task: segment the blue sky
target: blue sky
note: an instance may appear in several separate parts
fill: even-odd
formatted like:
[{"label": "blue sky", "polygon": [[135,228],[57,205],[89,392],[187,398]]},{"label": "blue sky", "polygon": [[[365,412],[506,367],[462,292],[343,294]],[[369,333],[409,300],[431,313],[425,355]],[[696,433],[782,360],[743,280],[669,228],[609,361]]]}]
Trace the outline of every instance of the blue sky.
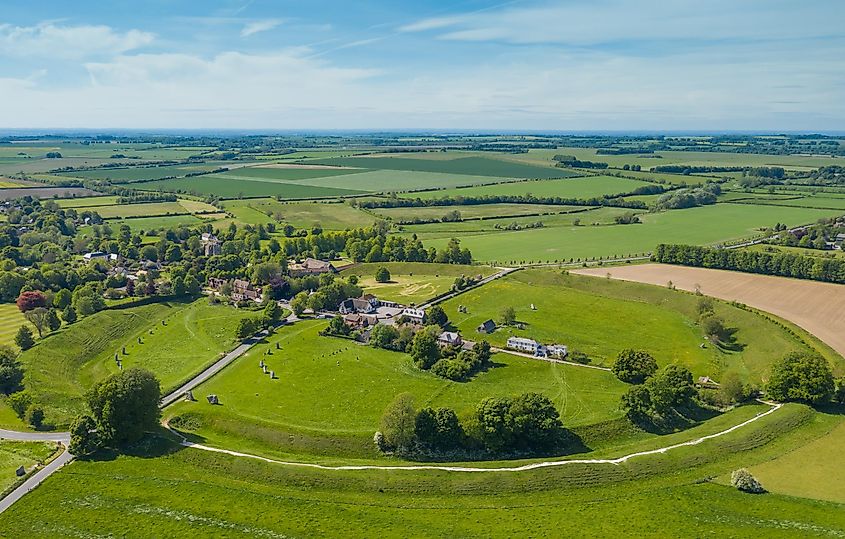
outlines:
[{"label": "blue sky", "polygon": [[0,128],[45,128],[430,129],[567,130],[688,130],[843,131],[845,125],[845,3],[838,0],[701,0],[483,1],[446,2],[374,1],[367,2],[234,0],[218,1],[4,1],[0,16]]}]

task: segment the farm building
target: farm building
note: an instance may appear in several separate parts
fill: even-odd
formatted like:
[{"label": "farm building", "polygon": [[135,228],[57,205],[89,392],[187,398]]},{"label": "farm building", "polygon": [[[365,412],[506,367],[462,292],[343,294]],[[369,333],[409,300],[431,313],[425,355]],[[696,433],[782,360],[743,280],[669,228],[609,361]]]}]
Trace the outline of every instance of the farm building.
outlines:
[{"label": "farm building", "polygon": [[460,334],[456,332],[452,332],[444,331],[438,337],[438,344],[441,346],[460,346],[463,342]]},{"label": "farm building", "polygon": [[480,333],[485,333],[489,334],[496,330],[496,324],[492,319],[488,319],[481,324],[477,327],[476,331]]},{"label": "farm building", "polygon": [[329,262],[308,257],[301,263],[290,264],[289,272],[292,277],[299,277],[311,275],[319,275],[327,273],[336,273],[337,271],[335,267]]},{"label": "farm building", "polygon": [[406,308],[402,310],[402,311],[400,316],[407,317],[410,321],[418,324],[422,324],[425,316],[425,311],[421,309],[410,308]]},{"label": "farm building", "polygon": [[378,318],[375,316],[370,316],[362,314],[346,314],[343,319],[346,325],[354,329],[366,329],[378,324]]}]

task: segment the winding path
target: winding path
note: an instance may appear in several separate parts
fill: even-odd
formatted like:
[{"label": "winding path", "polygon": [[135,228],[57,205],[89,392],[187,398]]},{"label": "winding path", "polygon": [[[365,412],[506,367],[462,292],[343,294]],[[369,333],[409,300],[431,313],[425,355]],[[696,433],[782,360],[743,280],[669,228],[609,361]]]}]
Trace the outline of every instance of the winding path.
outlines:
[{"label": "winding path", "polygon": [[406,471],[431,470],[454,472],[521,472],[543,468],[556,467],[574,464],[601,464],[620,465],[634,458],[652,455],[663,454],[678,448],[698,445],[705,441],[721,437],[737,430],[775,412],[782,407],[782,404],[766,403],[772,407],[768,410],[764,411],[745,421],[721,431],[692,440],[656,449],[633,453],[612,459],[581,459],[542,461],[515,467],[482,467],[460,466],[416,465],[344,465],[332,466],[300,462],[278,460],[251,454],[217,448],[191,442],[186,439],[179,433],[167,427],[172,432],[182,438],[181,445],[185,447],[263,461],[287,466],[308,468],[331,471],[392,470]]}]

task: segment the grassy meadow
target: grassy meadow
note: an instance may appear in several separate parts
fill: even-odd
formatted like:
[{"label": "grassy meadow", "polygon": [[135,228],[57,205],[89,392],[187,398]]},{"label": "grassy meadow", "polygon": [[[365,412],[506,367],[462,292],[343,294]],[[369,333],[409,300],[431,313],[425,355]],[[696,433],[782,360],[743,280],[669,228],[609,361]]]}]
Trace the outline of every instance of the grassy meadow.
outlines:
[{"label": "grassy meadow", "polygon": [[632,179],[607,176],[585,176],[583,177],[563,179],[513,182],[487,186],[422,192],[418,193],[406,193],[401,196],[408,198],[422,198],[431,199],[460,196],[509,195],[532,195],[540,197],[557,197],[586,199],[629,192],[639,187],[648,186],[648,183]]},{"label": "grassy meadow", "polygon": [[377,218],[344,202],[281,202],[271,199],[259,199],[255,200],[231,200],[223,203],[226,210],[234,214],[239,221],[251,224],[277,222],[277,218],[282,218],[279,222],[307,229],[319,224],[324,230],[343,230],[349,228],[367,227],[373,224]]},{"label": "grassy meadow", "polygon": [[28,322],[18,308],[16,304],[12,303],[10,304],[0,304],[0,345],[7,345],[17,349],[17,347],[14,343],[14,338],[21,325],[28,325],[33,332],[35,331],[34,327]]},{"label": "grassy meadow", "polygon": [[581,206],[546,205],[538,204],[485,204],[483,205],[448,206],[413,207],[407,208],[384,208],[374,209],[373,212],[384,217],[397,221],[417,219],[440,219],[449,212],[458,211],[463,219],[480,219],[496,217],[534,216],[567,212],[580,211],[585,209]]},{"label": "grassy meadow", "polygon": [[[378,298],[405,304],[420,304],[449,291],[457,277],[464,276],[473,277],[480,275],[486,277],[496,272],[495,268],[487,266],[465,266],[461,265],[397,262],[387,263],[367,263],[357,264],[342,271],[342,276],[355,275],[359,277],[359,285],[363,287],[366,293],[375,294]],[[375,273],[379,267],[386,267],[392,276],[390,282],[382,283],[375,282]]]},{"label": "grassy meadow", "polygon": [[509,178],[524,178],[545,179],[566,177],[577,175],[567,170],[548,166],[539,166],[474,155],[469,157],[461,157],[440,159],[432,158],[426,158],[426,153],[415,156],[408,155],[401,157],[386,156],[374,157],[370,156],[326,159],[318,162],[328,165],[364,168],[380,170],[414,171],[447,174],[463,174]]},{"label": "grassy meadow", "polygon": [[42,464],[52,455],[56,452],[57,448],[56,444],[51,442],[27,442],[3,440],[0,444],[0,493],[11,487],[18,479],[15,472],[18,467],[24,466],[27,472],[31,471],[36,464]]}]

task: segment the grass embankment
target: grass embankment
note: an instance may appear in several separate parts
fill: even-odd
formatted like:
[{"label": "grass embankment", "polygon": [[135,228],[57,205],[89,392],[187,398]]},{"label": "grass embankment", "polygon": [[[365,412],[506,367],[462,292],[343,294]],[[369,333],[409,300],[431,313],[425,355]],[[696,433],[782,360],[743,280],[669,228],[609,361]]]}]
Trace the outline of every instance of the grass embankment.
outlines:
[{"label": "grass embankment", "polygon": [[661,455],[647,457],[622,465],[575,465],[517,473],[451,473],[431,471],[323,471],[295,468],[190,449],[176,450],[162,441],[145,446],[140,454],[72,464],[0,516],[0,526],[14,537],[105,534],[130,537],[224,534],[229,537],[272,537],[326,535],[403,537],[616,536],[664,537],[714,534],[735,537],[793,537],[797,535],[840,535],[845,533],[844,505],[772,494],[756,496],[702,480],[754,462],[769,459],[818,436],[831,418],[810,412],[804,407],[790,406],[721,438]]},{"label": "grass embankment", "polygon": [[[418,304],[448,292],[458,277],[463,276],[474,278],[479,275],[486,277],[493,274],[498,270],[489,266],[474,266],[402,262],[390,262],[388,263],[361,263],[342,271],[343,276],[354,275],[359,276],[359,284],[369,293],[375,295],[379,298],[404,304]],[[391,275],[390,282],[382,283],[375,282],[375,272],[381,267],[387,267]]]},{"label": "grass embankment", "polygon": [[[705,341],[703,333],[697,323],[697,296],[656,286],[565,274],[558,270],[535,269],[517,272],[445,302],[444,307],[450,319],[468,339],[476,338],[475,328],[487,319],[498,320],[504,307],[513,307],[518,321],[526,328],[504,327],[486,337],[493,344],[503,346],[510,335],[532,338],[545,343],[560,343],[588,354],[594,364],[610,366],[620,350],[630,348],[648,350],[660,364],[677,363],[685,365],[697,376],[708,375],[718,380],[724,372],[734,371],[750,382],[760,383],[765,377],[772,361],[793,350],[808,350],[807,345],[777,325],[755,314],[720,302],[716,302],[716,312],[734,332],[734,342],[726,346],[717,346]],[[467,306],[467,313],[458,312],[458,305]]]},{"label": "grass embankment", "polygon": [[[118,353],[124,368],[138,366],[151,370],[160,378],[164,390],[174,386],[216,359],[235,345],[235,327],[240,317],[250,314],[223,306],[210,306],[204,297],[193,302],[164,302],[129,308],[103,311],[64,328],[20,356],[26,372],[25,385],[45,410],[48,423],[65,426],[84,406],[82,395],[93,384],[118,370],[114,357]],[[126,347],[126,355],[122,354],[122,347]]]}]

